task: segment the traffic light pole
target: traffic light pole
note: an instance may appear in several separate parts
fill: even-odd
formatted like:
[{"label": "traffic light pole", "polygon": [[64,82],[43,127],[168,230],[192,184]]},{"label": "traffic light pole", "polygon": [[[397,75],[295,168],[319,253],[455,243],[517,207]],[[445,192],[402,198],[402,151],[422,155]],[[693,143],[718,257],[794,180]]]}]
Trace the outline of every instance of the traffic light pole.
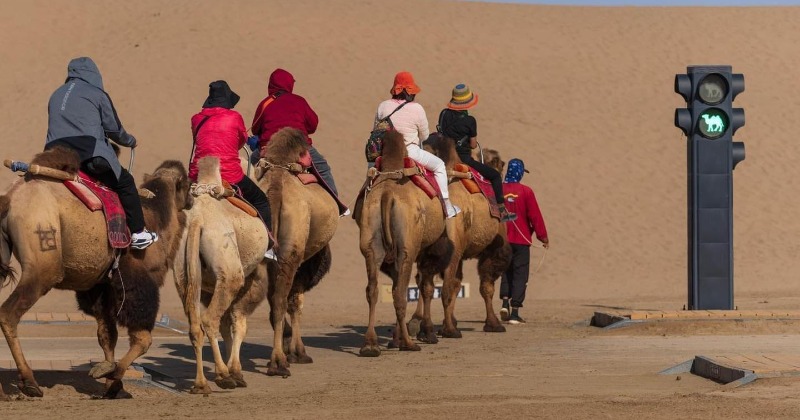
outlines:
[{"label": "traffic light pole", "polygon": [[744,124],[744,110],[731,107],[733,100],[744,88],[743,75],[731,73],[731,66],[689,66],[686,74],[676,75],[675,91],[683,96],[687,103],[687,109],[676,109],[675,124],[687,134],[688,225],[688,310],[711,309],[734,309],[733,266],[733,193],[732,172],[738,162],[744,159],[744,144],[732,141],[733,133]]}]

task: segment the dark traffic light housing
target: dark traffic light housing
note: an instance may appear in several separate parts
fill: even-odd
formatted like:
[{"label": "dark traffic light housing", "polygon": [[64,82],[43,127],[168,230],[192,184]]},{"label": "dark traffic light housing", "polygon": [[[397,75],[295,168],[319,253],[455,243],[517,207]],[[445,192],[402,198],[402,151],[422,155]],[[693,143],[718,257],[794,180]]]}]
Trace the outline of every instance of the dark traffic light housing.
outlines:
[{"label": "dark traffic light housing", "polygon": [[733,74],[730,66],[688,66],[686,74],[676,74],[674,90],[686,100],[686,108],[676,108],[674,123],[687,137],[688,173],[689,297],[688,309],[733,309],[733,254],[732,171],[745,157],[744,143],[732,141],[734,133],[746,124],[744,110],[740,108],[733,108],[733,101],[745,88],[743,74]]}]

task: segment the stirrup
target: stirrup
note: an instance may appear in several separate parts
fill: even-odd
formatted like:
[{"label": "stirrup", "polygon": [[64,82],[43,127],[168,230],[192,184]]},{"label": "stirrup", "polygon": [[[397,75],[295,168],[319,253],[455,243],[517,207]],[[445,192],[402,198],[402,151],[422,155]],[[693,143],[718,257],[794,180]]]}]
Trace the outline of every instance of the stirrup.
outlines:
[{"label": "stirrup", "polygon": [[518,217],[516,213],[512,213],[507,211],[505,212],[501,212],[501,219],[500,217],[501,222],[510,222],[515,221]]}]

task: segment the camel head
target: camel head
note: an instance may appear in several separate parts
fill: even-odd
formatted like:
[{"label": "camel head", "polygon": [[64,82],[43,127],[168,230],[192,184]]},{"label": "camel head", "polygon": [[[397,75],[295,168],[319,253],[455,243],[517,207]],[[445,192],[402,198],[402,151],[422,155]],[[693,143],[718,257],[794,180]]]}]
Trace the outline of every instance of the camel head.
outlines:
[{"label": "camel head", "polygon": [[435,155],[441,159],[450,170],[455,163],[460,163],[455,147],[455,141],[438,133],[433,133],[422,143],[423,149]]},{"label": "camel head", "polygon": [[151,174],[144,174],[144,181],[141,187],[150,190],[156,195],[152,201],[160,200],[163,205],[158,207],[166,206],[170,201],[162,201],[170,197],[178,210],[191,208],[193,201],[189,194],[190,182],[186,169],[182,162],[175,160],[166,160]]},{"label": "camel head", "polygon": [[499,154],[496,150],[490,149],[483,149],[484,163],[498,171],[502,175],[504,168],[506,162],[502,160]]},{"label": "camel head", "polygon": [[271,137],[266,147],[264,158],[271,163],[277,165],[284,165],[308,160],[309,147],[307,141],[307,136],[302,132],[296,129],[287,127],[280,130]]}]

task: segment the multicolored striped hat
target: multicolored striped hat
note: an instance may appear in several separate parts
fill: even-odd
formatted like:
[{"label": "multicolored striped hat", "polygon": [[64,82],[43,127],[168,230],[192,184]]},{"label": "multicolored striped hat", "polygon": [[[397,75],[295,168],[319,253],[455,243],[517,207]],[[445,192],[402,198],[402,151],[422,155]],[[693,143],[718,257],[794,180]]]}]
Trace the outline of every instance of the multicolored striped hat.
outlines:
[{"label": "multicolored striped hat", "polygon": [[458,110],[466,110],[475,106],[478,102],[478,95],[472,93],[471,89],[465,84],[458,84],[452,91],[452,98],[447,106],[449,109]]}]

